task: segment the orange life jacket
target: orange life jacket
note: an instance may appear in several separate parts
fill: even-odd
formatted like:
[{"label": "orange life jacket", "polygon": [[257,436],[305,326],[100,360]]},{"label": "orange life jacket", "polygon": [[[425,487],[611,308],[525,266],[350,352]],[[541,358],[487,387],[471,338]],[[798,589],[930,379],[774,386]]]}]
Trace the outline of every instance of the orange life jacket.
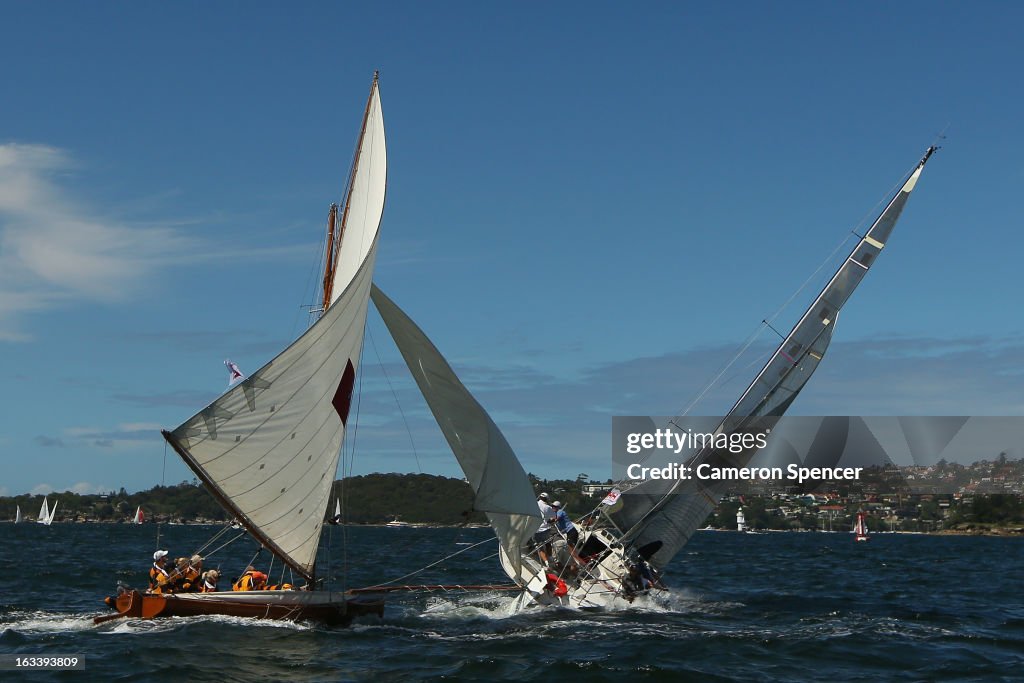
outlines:
[{"label": "orange life jacket", "polygon": [[150,591],[158,592],[167,581],[169,576],[168,572],[154,563],[149,570],[150,584]]},{"label": "orange life jacket", "polygon": [[261,590],[265,587],[267,576],[261,572],[255,571],[244,573],[233,586],[232,591],[244,591]]}]

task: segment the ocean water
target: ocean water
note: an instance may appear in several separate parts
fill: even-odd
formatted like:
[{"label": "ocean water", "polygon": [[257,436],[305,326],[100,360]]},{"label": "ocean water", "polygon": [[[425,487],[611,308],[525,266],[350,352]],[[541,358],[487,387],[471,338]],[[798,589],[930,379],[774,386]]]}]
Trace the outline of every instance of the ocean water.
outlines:
[{"label": "ocean water", "polygon": [[[591,681],[853,681],[1024,680],[1024,539],[877,534],[869,543],[855,544],[849,534],[799,533],[748,534],[699,532],[665,575],[674,590],[669,599],[639,601],[627,612],[601,613],[534,607],[516,613],[511,593],[392,594],[383,619],[368,619],[345,629],[223,617],[117,620],[94,627],[91,617],[107,612],[101,601],[120,581],[141,587],[156,540],[156,526],[55,524],[51,526],[0,524],[0,654],[85,656],[86,671],[16,673],[0,670],[1,681],[233,681],[444,680]],[[488,529],[359,528],[325,534],[321,567],[351,588],[402,576],[451,553],[465,552],[405,583],[504,583],[493,552]],[[214,527],[163,526],[160,545],[183,557],[218,531]],[[254,557],[255,546],[244,539],[214,554],[207,566],[220,565],[229,579]],[[268,555],[256,560],[265,569]]]}]

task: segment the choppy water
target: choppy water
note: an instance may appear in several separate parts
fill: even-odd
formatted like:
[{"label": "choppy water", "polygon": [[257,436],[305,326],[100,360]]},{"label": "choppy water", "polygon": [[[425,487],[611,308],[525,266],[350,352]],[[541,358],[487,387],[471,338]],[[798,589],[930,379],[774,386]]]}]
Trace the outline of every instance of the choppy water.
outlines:
[{"label": "choppy water", "polygon": [[[106,609],[98,601],[120,581],[142,586],[155,540],[154,526],[0,524],[0,654],[85,655],[87,670],[23,675],[24,680],[183,681],[307,681],[420,679],[549,681],[634,681],[638,679],[720,681],[845,681],[1024,680],[1024,539],[875,535],[868,544],[855,544],[848,534],[771,534],[699,533],[683,551],[666,576],[676,590],[665,604],[644,603],[622,613],[585,613],[548,607],[514,614],[509,593],[392,596],[384,617],[342,629],[221,617],[120,620],[94,627],[90,618]],[[349,531],[347,585],[354,587],[396,577],[490,536],[489,530],[359,528]],[[488,542],[409,582],[484,583],[505,581],[493,558],[494,544]],[[214,532],[211,527],[164,527],[161,546],[186,556]],[[239,543],[219,554],[228,578],[252,558],[253,548]],[[341,533],[334,530],[332,572],[341,578]],[[19,675],[0,671],[0,680],[19,680]]]}]

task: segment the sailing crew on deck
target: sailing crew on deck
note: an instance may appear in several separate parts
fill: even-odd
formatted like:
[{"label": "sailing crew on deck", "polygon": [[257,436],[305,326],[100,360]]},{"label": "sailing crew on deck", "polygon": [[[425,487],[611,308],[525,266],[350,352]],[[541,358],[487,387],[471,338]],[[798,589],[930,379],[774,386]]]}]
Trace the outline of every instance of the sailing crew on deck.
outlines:
[{"label": "sailing crew on deck", "polygon": [[220,575],[216,569],[212,569],[202,573],[202,580],[200,584],[199,591],[204,593],[211,592],[217,592],[217,585]]},{"label": "sailing crew on deck", "polygon": [[202,573],[202,566],[203,558],[198,554],[192,556],[187,562],[184,567],[179,570],[181,574],[180,586],[180,590],[188,592],[198,592],[200,588],[200,577]]},{"label": "sailing crew on deck", "polygon": [[533,537],[533,543],[536,549],[538,556],[543,564],[547,565],[550,553],[550,539],[553,533],[553,529],[551,523],[555,516],[555,512],[552,507],[548,504],[549,495],[545,492],[538,495],[538,506],[542,519],[541,525]]},{"label": "sailing crew on deck", "polygon": [[153,555],[153,563],[149,571],[150,583],[149,592],[160,592],[169,579],[169,573],[166,567],[168,552],[167,550],[156,550]]},{"label": "sailing crew on deck", "polygon": [[555,526],[566,538],[571,549],[575,549],[579,541],[579,533],[570,519],[568,515],[564,510],[560,501],[555,501],[551,506],[555,512]]},{"label": "sailing crew on deck", "polygon": [[260,572],[250,565],[246,569],[242,576],[233,584],[232,591],[243,591],[264,590],[268,578],[266,574]]}]

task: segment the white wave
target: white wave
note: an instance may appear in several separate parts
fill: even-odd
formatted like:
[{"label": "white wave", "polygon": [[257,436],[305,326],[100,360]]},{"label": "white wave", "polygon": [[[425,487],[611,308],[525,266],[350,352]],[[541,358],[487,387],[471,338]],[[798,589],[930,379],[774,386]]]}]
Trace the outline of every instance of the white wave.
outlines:
[{"label": "white wave", "polygon": [[156,633],[174,631],[188,624],[201,623],[212,623],[224,625],[235,625],[244,626],[248,628],[259,627],[302,631],[309,630],[314,627],[307,624],[300,622],[222,615],[203,615],[199,616],[184,616],[164,617],[156,619],[124,618],[112,621],[99,626],[103,633],[110,634],[123,634]]},{"label": "white wave", "polygon": [[13,612],[6,615],[0,623],[0,634],[10,631],[21,633],[58,633],[84,631],[92,628],[92,617],[65,613],[36,611],[32,612]]}]

